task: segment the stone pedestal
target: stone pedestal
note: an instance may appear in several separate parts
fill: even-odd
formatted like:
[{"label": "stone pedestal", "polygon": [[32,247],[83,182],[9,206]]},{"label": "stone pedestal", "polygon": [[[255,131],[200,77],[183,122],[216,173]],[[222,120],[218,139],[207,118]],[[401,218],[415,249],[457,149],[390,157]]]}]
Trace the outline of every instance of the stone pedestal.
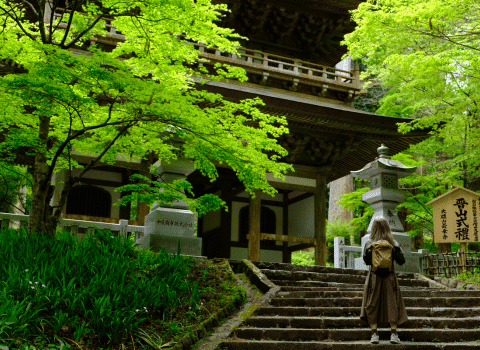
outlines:
[{"label": "stone pedestal", "polygon": [[145,236],[140,243],[144,249],[149,247],[156,252],[163,248],[169,253],[177,253],[178,243],[180,243],[181,254],[195,256],[201,256],[202,244],[202,239],[194,237],[195,217],[194,212],[187,210],[159,207],[148,214],[145,219]]},{"label": "stone pedestal", "polygon": [[[411,251],[411,239],[409,235],[404,233],[396,232],[392,232],[393,237],[399,244],[405,256],[406,263],[402,266],[401,266],[394,262],[394,267],[396,272],[422,273],[420,265],[420,259],[423,254],[417,253]],[[371,266],[366,265],[363,260],[363,256],[355,259],[355,269],[368,270]],[[370,234],[366,234],[362,239],[362,253],[363,255],[363,250],[366,243],[370,238]]]},{"label": "stone pedestal", "polygon": [[[145,218],[145,226],[144,230],[145,236],[137,242],[142,248],[151,250],[157,252],[162,248],[168,253],[177,253],[179,242],[181,255],[197,256],[201,256],[202,248],[202,239],[194,236],[195,226],[195,216],[193,212],[188,209],[188,205],[182,201],[176,201],[169,207],[159,205],[154,203],[152,210]],[[176,179],[183,179],[194,170],[192,162],[184,160],[173,160],[166,165],[158,161],[155,165],[157,167],[157,174],[160,181],[168,183]]]}]

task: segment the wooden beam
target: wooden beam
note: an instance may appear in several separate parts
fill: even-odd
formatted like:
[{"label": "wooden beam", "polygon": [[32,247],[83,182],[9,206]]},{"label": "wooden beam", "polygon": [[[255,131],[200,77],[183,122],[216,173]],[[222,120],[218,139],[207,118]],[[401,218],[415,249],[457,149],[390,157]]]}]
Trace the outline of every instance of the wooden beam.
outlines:
[{"label": "wooden beam", "polygon": [[315,246],[311,244],[298,244],[296,245],[290,246],[288,249],[290,253],[296,251],[305,249],[310,248]]},{"label": "wooden beam", "polygon": [[[283,203],[278,201],[264,200],[262,200],[262,205],[274,206],[283,207]],[[249,198],[239,197],[233,197],[232,196],[231,201],[238,202],[246,203],[250,203],[250,202]],[[225,200],[226,199],[222,197],[222,199],[223,199]]]},{"label": "wooden beam", "polygon": [[[314,242],[316,242],[315,238],[311,238],[301,237],[282,235],[261,233],[261,239],[264,240],[270,240],[287,242],[302,243],[306,243],[311,245],[316,243]],[[250,235],[247,235],[247,239],[248,239]]]},{"label": "wooden beam", "polygon": [[[277,251],[281,252],[283,248],[281,247],[283,246],[273,245],[266,245],[261,243],[260,246],[262,251],[263,250]],[[240,242],[232,241],[231,243],[231,247],[235,247],[248,249],[248,242]]]},{"label": "wooden beam", "polygon": [[[283,193],[283,203],[282,201],[283,206],[282,217],[283,231],[283,235],[288,236],[288,207],[289,203],[288,194],[291,191],[284,190]],[[288,242],[283,242],[282,245],[283,250],[282,255],[282,259],[283,263],[291,263],[291,252],[288,251]]]},{"label": "wooden beam", "polygon": [[259,190],[255,190],[255,197],[250,196],[249,211],[249,234],[247,235],[248,243],[248,260],[253,261],[260,261],[260,243],[261,237],[260,226],[261,204],[261,198],[262,192]]},{"label": "wooden beam", "polygon": [[290,205],[298,202],[311,197],[315,195],[312,193],[305,193],[301,195],[300,195],[288,200],[288,205]]},{"label": "wooden beam", "polygon": [[307,186],[303,185],[291,184],[283,182],[279,182],[269,181],[269,184],[273,187],[277,189],[306,192],[310,193],[314,193],[315,191],[315,187]]},{"label": "wooden beam", "polygon": [[225,198],[221,198],[224,200],[235,197],[239,194],[245,191],[245,187],[243,186],[239,186],[241,187],[236,188],[229,192],[225,195]]},{"label": "wooden beam", "polygon": [[315,194],[314,214],[315,226],[315,239],[316,243],[315,250],[315,265],[326,266],[326,256],[327,252],[326,241],[326,178],[327,176],[319,172],[317,175],[317,180]]}]

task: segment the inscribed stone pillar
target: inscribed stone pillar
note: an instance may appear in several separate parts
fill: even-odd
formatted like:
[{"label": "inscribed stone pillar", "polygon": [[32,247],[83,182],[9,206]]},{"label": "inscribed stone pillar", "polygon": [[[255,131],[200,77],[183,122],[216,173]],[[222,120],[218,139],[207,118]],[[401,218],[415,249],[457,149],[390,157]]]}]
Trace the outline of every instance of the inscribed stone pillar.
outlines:
[{"label": "inscribed stone pillar", "polygon": [[[348,222],[354,219],[354,214],[353,210],[347,209],[342,208],[337,202],[341,199],[341,195],[353,192],[354,190],[354,177],[350,174],[345,176],[331,182],[330,183],[329,207],[328,216],[328,221],[332,222],[336,220],[340,220],[342,222]],[[350,245],[355,245],[354,238],[353,236],[350,236]]]},{"label": "inscribed stone pillar", "polygon": [[343,222],[351,221],[354,217],[354,214],[352,210],[342,208],[337,202],[341,199],[341,195],[353,192],[354,190],[354,177],[350,174],[343,177],[333,181],[328,185],[330,185],[329,206],[328,221],[333,221],[339,219]]},{"label": "inscribed stone pillar", "polygon": [[249,228],[248,251],[248,260],[253,261],[260,261],[260,249],[261,231],[260,233],[261,198],[262,192],[256,189],[255,194],[255,199],[250,194],[249,209]]},{"label": "inscribed stone pillar", "polygon": [[[193,212],[188,209],[188,205],[182,201],[175,201],[170,205],[160,204],[156,202],[153,204],[151,212],[145,217],[145,236],[137,242],[145,249],[150,248],[154,251],[161,249],[165,249],[168,253],[176,253],[178,248],[178,243],[180,243],[181,249],[181,254],[196,256],[201,256],[201,249],[202,239],[194,237],[195,223],[195,216]],[[190,173],[194,171],[193,162],[186,160],[172,160],[167,163],[165,163],[160,160],[153,165],[157,166],[157,175],[160,181],[168,184],[177,179],[185,179]]]},{"label": "inscribed stone pillar", "polygon": [[315,248],[315,265],[326,266],[326,256],[327,252],[326,241],[326,175],[321,173],[317,173],[316,182],[316,187],[314,195],[314,211],[315,219],[314,217],[315,231],[315,239],[316,243]]}]

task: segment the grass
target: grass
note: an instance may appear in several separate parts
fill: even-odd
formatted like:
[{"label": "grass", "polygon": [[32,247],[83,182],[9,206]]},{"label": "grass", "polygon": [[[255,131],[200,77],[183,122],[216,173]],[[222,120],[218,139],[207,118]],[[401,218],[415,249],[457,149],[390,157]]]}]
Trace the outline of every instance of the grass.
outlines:
[{"label": "grass", "polygon": [[[298,251],[292,252],[292,254],[291,263],[297,265],[315,265],[315,260],[314,251],[312,250],[310,251]],[[333,261],[328,261],[327,259],[326,264],[326,266],[334,266],[334,265]]]},{"label": "grass", "polygon": [[476,267],[474,273],[467,271],[451,278],[451,279],[463,282],[467,284],[475,284],[480,285],[480,270]]},{"label": "grass", "polygon": [[226,261],[216,263],[210,260],[187,257],[162,251],[155,253],[138,249],[130,238],[116,237],[109,231],[97,231],[92,235],[87,235],[79,242],[67,232],[57,232],[55,239],[39,235],[29,235],[24,231],[0,230],[0,335],[0,345],[13,349],[83,349],[87,350],[118,349],[165,349],[170,347],[217,311],[230,304],[231,300],[239,296],[245,301],[245,290],[237,285],[236,279],[229,272]]}]

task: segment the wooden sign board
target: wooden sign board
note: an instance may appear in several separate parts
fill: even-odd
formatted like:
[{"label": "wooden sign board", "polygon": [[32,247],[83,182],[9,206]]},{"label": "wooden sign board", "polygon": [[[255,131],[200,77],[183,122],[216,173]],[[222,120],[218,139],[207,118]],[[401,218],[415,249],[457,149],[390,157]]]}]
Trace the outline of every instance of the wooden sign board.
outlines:
[{"label": "wooden sign board", "polygon": [[433,236],[434,243],[458,243],[479,242],[478,225],[480,221],[480,195],[474,192],[457,185],[452,185],[456,188],[448,192],[425,204],[427,205],[432,204],[433,208],[434,238]]}]

